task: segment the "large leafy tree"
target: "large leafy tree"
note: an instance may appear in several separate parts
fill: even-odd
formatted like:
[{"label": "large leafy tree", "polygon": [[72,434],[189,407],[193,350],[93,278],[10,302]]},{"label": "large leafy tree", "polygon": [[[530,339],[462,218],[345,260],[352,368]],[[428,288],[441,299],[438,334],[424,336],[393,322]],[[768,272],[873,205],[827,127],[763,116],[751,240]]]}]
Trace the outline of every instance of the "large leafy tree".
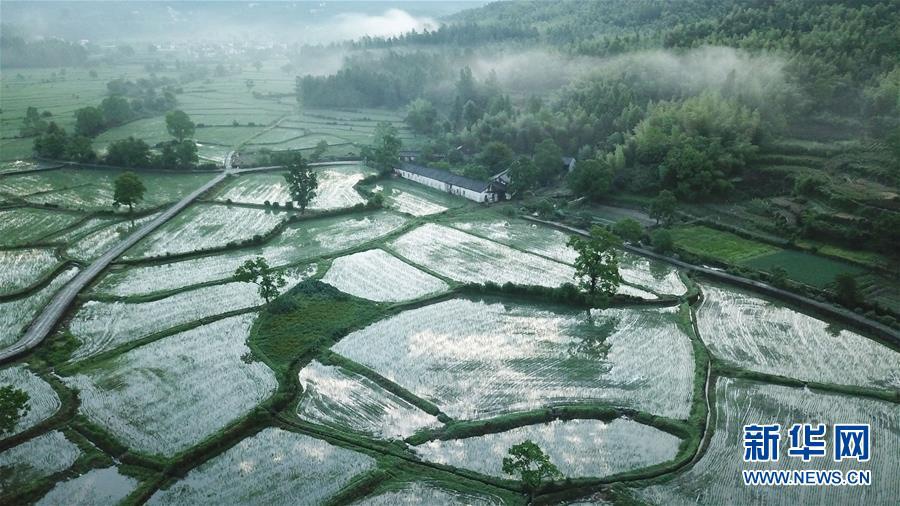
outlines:
[{"label": "large leafy tree", "polygon": [[674,217],[678,202],[674,193],[668,190],[663,190],[658,195],[651,203],[649,216],[656,219],[657,225],[661,221],[666,225],[670,224]]},{"label": "large leafy tree", "polygon": [[109,165],[128,167],[149,167],[151,154],[149,145],[141,139],[135,139],[133,136],[126,139],[112,142],[107,149],[106,161]]},{"label": "large leafy tree", "polygon": [[509,174],[510,181],[509,186],[509,193],[520,194],[534,190],[539,185],[539,170],[533,161],[526,157],[520,157],[511,164]]},{"label": "large leafy tree", "polygon": [[502,467],[503,472],[509,475],[516,476],[521,480],[531,498],[545,481],[562,478],[562,474],[538,445],[529,440],[510,447],[507,456],[503,458]]},{"label": "large leafy tree", "polygon": [[113,205],[117,207],[121,205],[127,205],[129,208],[129,212],[133,212],[133,206],[143,200],[144,193],[146,192],[146,188],[138,176],[133,172],[124,172],[114,181],[114,200]]},{"label": "large leafy tree", "polygon": [[7,385],[0,388],[0,435],[12,431],[21,417],[25,415],[31,409],[28,404],[29,396],[25,391],[16,388],[12,385]]},{"label": "large leafy tree", "polygon": [[75,110],[75,116],[76,120],[75,129],[76,134],[88,137],[92,137],[102,132],[105,127],[104,116],[103,111],[96,107],[90,106]]},{"label": "large leafy tree", "polygon": [[192,137],[195,131],[195,126],[188,115],[184,112],[180,110],[175,110],[167,113],[165,118],[166,122],[166,126],[168,133],[177,139],[179,143],[183,142],[184,140]]},{"label": "large leafy tree", "polygon": [[284,175],[292,201],[296,202],[302,214],[306,208],[316,195],[318,186],[318,181],[317,174],[303,158],[300,153],[293,153],[288,159],[286,165],[288,172]]},{"label": "large leafy tree", "polygon": [[508,168],[513,158],[514,154],[510,147],[503,143],[498,141],[492,141],[485,145],[479,156],[479,162],[488,169],[492,175],[500,172]]},{"label": "large leafy tree", "polygon": [[575,278],[579,281],[579,285],[593,295],[600,294],[611,296],[615,293],[621,283],[622,279],[618,269],[618,253],[616,248],[621,247],[621,240],[613,234],[601,227],[595,225],[591,230],[589,237],[572,236],[567,243],[578,253],[575,263]]},{"label": "large leafy tree", "polygon": [[254,259],[249,259],[235,271],[235,278],[241,281],[257,284],[259,293],[267,303],[278,296],[280,289],[285,286],[286,280],[281,272],[272,270],[264,257],[257,257]]},{"label": "large leafy tree", "polygon": [[411,102],[408,107],[408,111],[405,120],[412,130],[419,133],[426,134],[430,134],[434,132],[436,125],[438,114],[434,106],[430,101],[420,98]]},{"label": "large leafy tree", "polygon": [[383,174],[389,173],[397,165],[402,142],[398,135],[397,129],[389,123],[382,122],[377,125],[375,132],[375,140],[372,146],[364,150],[364,155],[377,170]]},{"label": "large leafy tree", "polygon": [[578,163],[573,171],[569,175],[567,181],[570,190],[577,195],[581,195],[595,201],[600,200],[608,194],[612,184],[613,176],[613,170],[605,160],[585,160]]},{"label": "large leafy tree", "polygon": [[540,179],[543,184],[547,184],[560,173],[562,166],[562,152],[559,146],[551,139],[545,139],[536,145],[534,149],[534,161],[540,172]]}]

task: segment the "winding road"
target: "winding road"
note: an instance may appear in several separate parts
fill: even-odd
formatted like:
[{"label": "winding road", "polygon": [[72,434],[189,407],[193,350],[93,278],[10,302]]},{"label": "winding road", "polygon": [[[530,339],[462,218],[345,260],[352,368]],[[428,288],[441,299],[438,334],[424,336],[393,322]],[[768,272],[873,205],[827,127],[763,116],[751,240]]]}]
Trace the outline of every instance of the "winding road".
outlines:
[{"label": "winding road", "polygon": [[49,303],[33,321],[20,340],[0,352],[0,363],[8,361],[32,349],[43,341],[61,318],[80,292],[89,284],[115,259],[136,243],[188,206],[201,195],[224,179],[231,171],[226,168],[226,172],[220,174],[176,203],[153,220],[142,226],[79,273],[54,295]]}]

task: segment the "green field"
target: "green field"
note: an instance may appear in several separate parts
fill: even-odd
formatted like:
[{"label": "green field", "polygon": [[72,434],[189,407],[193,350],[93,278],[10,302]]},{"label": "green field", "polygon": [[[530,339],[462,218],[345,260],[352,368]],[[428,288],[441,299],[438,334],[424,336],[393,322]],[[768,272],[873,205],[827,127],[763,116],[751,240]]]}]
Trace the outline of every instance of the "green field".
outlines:
[{"label": "green field", "polygon": [[781,250],[776,252],[756,257],[743,262],[745,266],[764,271],[769,272],[776,267],[784,268],[788,273],[791,279],[819,288],[824,288],[834,282],[835,277],[841,274],[859,275],[863,273],[864,269],[846,263],[807,253],[793,250]]},{"label": "green field", "polygon": [[676,247],[702,258],[714,258],[726,263],[738,264],[759,256],[765,255],[780,251],[777,247],[743,238],[729,232],[725,232],[702,226],[683,226],[676,227],[671,230]]}]

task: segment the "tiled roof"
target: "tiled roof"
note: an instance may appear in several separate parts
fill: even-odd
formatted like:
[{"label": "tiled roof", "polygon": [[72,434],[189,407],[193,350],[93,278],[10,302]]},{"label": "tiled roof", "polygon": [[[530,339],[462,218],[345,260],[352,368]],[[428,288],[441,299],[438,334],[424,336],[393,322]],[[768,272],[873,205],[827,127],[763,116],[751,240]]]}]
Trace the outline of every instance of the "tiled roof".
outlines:
[{"label": "tiled roof", "polygon": [[421,176],[480,193],[485,191],[489,187],[491,183],[487,181],[482,181],[455,174],[446,170],[405,163],[401,167],[402,170],[416,174]]}]

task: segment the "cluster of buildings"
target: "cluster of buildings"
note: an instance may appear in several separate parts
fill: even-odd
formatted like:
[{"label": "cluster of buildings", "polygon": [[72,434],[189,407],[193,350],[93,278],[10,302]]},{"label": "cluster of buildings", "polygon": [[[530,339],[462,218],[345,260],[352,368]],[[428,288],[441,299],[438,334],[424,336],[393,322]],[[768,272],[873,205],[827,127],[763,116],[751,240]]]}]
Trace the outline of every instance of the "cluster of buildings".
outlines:
[{"label": "cluster of buildings", "polygon": [[[477,202],[488,203],[502,201],[508,198],[507,189],[510,181],[508,169],[491,177],[485,181],[459,175],[447,170],[429,167],[421,164],[420,160],[421,156],[419,152],[406,150],[400,153],[400,165],[393,171],[400,177],[448,193],[466,198]],[[564,157],[562,161],[563,168],[569,172],[573,171],[575,164],[574,158]]]}]

